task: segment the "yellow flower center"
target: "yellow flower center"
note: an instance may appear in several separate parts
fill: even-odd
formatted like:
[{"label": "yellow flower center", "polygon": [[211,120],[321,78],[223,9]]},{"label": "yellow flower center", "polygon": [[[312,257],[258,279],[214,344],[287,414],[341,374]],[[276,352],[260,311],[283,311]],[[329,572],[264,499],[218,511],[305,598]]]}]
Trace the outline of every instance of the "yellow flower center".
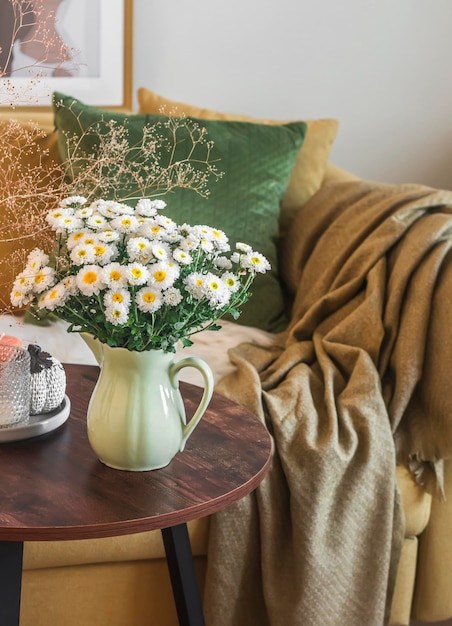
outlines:
[{"label": "yellow flower center", "polygon": [[119,281],[121,277],[121,273],[117,270],[112,270],[109,275],[110,279],[113,281]]},{"label": "yellow flower center", "polygon": [[105,246],[100,245],[96,245],[94,248],[95,250],[95,254],[99,256],[100,255],[104,254],[106,250]]},{"label": "yellow flower center", "polygon": [[92,271],[87,271],[89,272],[86,272],[83,278],[83,282],[89,284],[93,284],[97,279],[97,275],[96,273]]},{"label": "yellow flower center", "polygon": [[133,268],[132,271],[133,276],[136,278],[140,278],[142,275],[142,273],[141,269],[137,268]]},{"label": "yellow flower center", "polygon": [[157,282],[162,282],[166,278],[167,274],[164,270],[160,270],[158,271],[157,271],[153,274],[154,278]]},{"label": "yellow flower center", "polygon": [[35,277],[35,281],[37,284],[41,283],[44,279],[44,274],[41,272],[39,272]]},{"label": "yellow flower center", "polygon": [[122,303],[124,299],[122,294],[120,293],[116,293],[112,295],[112,299],[115,303],[116,302]]},{"label": "yellow flower center", "polygon": [[148,293],[143,294],[143,301],[147,303],[151,303],[154,302],[155,298],[155,294],[151,292],[146,292]]}]

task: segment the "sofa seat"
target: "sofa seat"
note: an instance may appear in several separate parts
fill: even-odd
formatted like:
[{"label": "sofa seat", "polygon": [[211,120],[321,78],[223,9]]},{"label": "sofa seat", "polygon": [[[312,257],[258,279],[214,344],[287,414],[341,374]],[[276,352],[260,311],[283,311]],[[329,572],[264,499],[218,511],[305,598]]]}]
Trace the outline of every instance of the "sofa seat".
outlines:
[{"label": "sofa seat", "polygon": [[[20,626],[126,626],[177,626],[177,618],[160,530],[142,533],[98,539],[44,542],[26,542],[24,546],[24,569],[23,576]],[[202,592],[205,573],[209,517],[188,523],[191,544],[200,587]]]}]

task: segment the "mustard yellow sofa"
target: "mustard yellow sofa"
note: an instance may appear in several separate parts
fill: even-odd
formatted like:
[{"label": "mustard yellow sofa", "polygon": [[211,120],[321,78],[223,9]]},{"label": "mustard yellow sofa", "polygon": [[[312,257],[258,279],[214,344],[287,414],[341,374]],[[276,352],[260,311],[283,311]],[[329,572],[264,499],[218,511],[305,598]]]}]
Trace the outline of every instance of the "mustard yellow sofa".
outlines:
[{"label": "mustard yellow sofa", "polygon": [[[174,626],[177,622],[161,537],[159,531],[113,538],[60,542],[29,542],[25,544],[22,599],[21,626]],[[405,515],[405,536],[393,602],[390,625],[409,625],[410,619],[427,621],[442,620],[452,617],[452,595],[450,591],[450,573],[452,569],[452,537],[450,533],[452,518],[452,462],[445,464],[446,503],[436,501],[415,483],[408,470],[401,466],[397,468],[397,477],[402,496]],[[321,186],[333,181],[352,180],[356,177],[328,162],[329,152],[337,130],[337,123],[332,121],[323,128],[322,140],[312,147],[314,155],[309,180],[302,181],[306,193],[301,202],[307,201]],[[205,580],[209,518],[188,524],[201,591]],[[146,90],[140,90],[140,110],[160,110],[162,106],[179,106],[178,110],[198,117],[220,115],[213,112],[166,100]],[[32,116],[46,132],[45,144],[51,157],[58,158],[51,112]],[[3,242],[0,246],[0,260],[11,254],[11,245]],[[313,139],[319,122],[313,121],[308,129],[307,139]],[[300,200],[287,197],[287,204],[293,212]],[[13,115],[24,122],[31,116],[16,111]],[[12,277],[4,277],[5,284]]]}]

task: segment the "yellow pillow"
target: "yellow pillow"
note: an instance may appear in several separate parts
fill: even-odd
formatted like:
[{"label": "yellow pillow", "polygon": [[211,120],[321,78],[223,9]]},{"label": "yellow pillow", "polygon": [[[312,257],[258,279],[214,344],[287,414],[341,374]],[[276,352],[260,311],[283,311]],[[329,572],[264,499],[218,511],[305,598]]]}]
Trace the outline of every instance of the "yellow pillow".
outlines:
[{"label": "yellow pillow", "polygon": [[[320,119],[316,120],[304,120],[307,124],[307,133],[302,147],[299,152],[285,193],[281,205],[281,229],[285,230],[295,213],[321,186],[325,173],[333,141],[336,137],[338,129],[338,121],[334,119]],[[285,124],[289,121],[281,121],[252,118],[244,115],[223,113],[167,99],[145,88],[139,88],[137,94],[139,109],[139,113],[157,114],[159,113],[191,116],[203,119],[228,120],[273,124]]]}]

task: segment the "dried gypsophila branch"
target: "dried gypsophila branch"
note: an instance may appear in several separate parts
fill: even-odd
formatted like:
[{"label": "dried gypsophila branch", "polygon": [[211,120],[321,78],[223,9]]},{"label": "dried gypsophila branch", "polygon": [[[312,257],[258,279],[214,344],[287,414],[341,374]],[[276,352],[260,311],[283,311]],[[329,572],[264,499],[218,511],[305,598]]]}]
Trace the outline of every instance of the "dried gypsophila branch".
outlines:
[{"label": "dried gypsophila branch", "polygon": [[[140,138],[135,144],[131,144],[126,117],[123,123],[113,120],[102,119],[87,126],[82,125],[82,117],[60,101],[57,106],[64,107],[74,115],[74,119],[80,130],[74,133],[63,133],[68,155],[64,165],[69,177],[73,180],[71,191],[91,199],[106,197],[120,201],[130,201],[145,197],[163,196],[176,187],[191,190],[203,197],[209,197],[208,183],[213,179],[217,180],[222,176],[212,155],[213,142],[207,139],[207,130],[197,122],[187,117],[169,117],[143,126]],[[185,149],[183,157],[175,154],[183,142]]]}]

